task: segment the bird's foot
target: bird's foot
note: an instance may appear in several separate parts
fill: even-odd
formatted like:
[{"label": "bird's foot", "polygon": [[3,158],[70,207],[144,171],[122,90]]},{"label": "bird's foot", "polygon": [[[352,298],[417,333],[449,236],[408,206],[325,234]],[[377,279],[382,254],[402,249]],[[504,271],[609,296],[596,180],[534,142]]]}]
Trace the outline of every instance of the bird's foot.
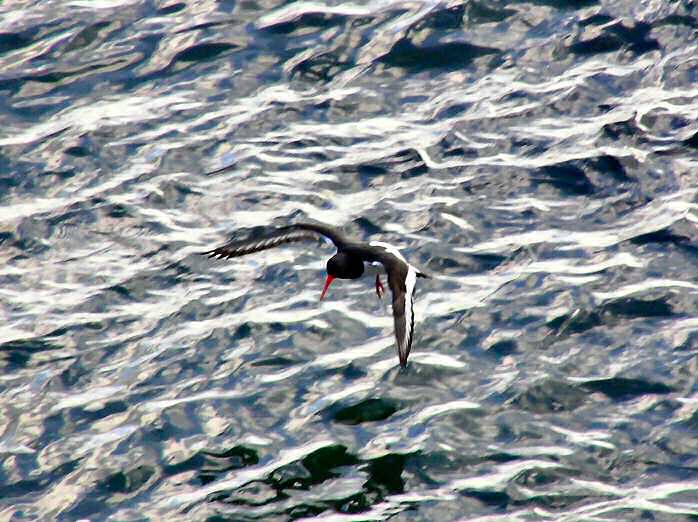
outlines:
[{"label": "bird's foot", "polygon": [[379,299],[382,299],[383,295],[385,292],[384,288],[380,280],[380,274],[376,274],[376,280],[375,287],[377,295]]}]

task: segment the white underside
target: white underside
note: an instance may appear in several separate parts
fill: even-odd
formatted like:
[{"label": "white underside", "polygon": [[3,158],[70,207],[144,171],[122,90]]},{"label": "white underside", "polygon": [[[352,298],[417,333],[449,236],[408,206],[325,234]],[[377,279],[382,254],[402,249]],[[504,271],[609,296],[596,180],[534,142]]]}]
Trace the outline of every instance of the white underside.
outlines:
[{"label": "white underside", "polygon": [[411,341],[413,333],[414,315],[413,304],[414,306],[414,293],[418,270],[417,268],[407,262],[405,258],[397,248],[387,243],[376,241],[371,241],[368,245],[382,248],[409,266],[405,281],[406,292],[405,299],[405,311],[406,329],[405,336],[399,348],[402,353],[406,351]]},{"label": "white underside", "polygon": [[411,265],[409,265],[408,274],[407,274],[405,283],[406,287],[406,293],[405,297],[406,301],[405,305],[406,325],[406,335],[401,348],[405,351],[412,338],[413,330],[413,313],[414,292],[417,276],[417,270]]}]

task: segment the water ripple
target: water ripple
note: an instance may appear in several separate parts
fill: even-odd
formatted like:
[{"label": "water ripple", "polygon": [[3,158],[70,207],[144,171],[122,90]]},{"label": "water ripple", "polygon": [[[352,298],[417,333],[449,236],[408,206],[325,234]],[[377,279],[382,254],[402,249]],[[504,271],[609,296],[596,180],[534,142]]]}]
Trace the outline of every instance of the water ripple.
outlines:
[{"label": "water ripple", "polygon": [[[0,5],[0,255],[1,451],[0,512],[7,519],[383,520],[404,517],[428,520],[688,520],[698,515],[695,497],[698,321],[696,315],[698,76],[695,13],[689,2],[417,2],[325,3],[145,2],[105,0]],[[370,281],[341,281],[321,304],[318,300],[328,248],[292,246],[226,262],[210,260],[198,253],[255,227],[305,219],[327,221],[360,238],[388,240],[432,276],[417,287],[415,342],[407,371],[397,367],[390,302],[376,299]]]}]

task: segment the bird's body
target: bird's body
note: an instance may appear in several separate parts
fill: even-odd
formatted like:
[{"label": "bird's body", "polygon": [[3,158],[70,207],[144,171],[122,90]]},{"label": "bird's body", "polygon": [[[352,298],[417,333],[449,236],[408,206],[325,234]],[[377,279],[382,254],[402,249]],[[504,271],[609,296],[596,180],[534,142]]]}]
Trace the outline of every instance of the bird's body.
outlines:
[{"label": "bird's body", "polygon": [[[337,253],[327,261],[327,278],[321,296],[322,300],[331,282],[336,278],[343,279],[359,279],[364,273],[364,263],[379,264],[384,267],[388,277],[388,284],[392,293],[392,301],[396,340],[400,365],[405,368],[412,342],[414,327],[414,293],[417,277],[428,277],[415,267],[409,264],[397,249],[388,244],[380,242],[372,242],[366,243],[349,239],[337,229],[323,224],[315,223],[299,223],[291,225],[269,229],[258,238],[233,241],[203,254],[220,259],[229,259],[276,247],[288,243],[323,238],[332,242],[337,249]],[[377,274],[376,279],[376,292],[380,298],[383,293],[383,287]]]}]

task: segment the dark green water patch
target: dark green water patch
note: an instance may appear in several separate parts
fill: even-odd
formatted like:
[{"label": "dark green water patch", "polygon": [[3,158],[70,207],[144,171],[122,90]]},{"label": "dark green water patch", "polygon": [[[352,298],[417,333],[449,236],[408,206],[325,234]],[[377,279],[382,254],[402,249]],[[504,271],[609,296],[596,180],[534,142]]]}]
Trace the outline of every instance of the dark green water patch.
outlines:
[{"label": "dark green water patch", "polygon": [[448,30],[461,28],[464,23],[465,9],[465,5],[463,4],[443,9],[436,9],[417,23],[413,30],[421,30],[427,28],[438,30]]},{"label": "dark green water patch", "polygon": [[584,388],[594,392],[599,392],[614,400],[621,401],[632,399],[639,396],[651,394],[668,394],[674,390],[670,387],[662,383],[644,380],[618,377],[613,378],[588,381],[580,385]]},{"label": "dark green water patch", "polygon": [[176,54],[171,63],[172,64],[179,62],[199,62],[213,59],[225,52],[236,48],[237,46],[233,44],[220,42],[216,42],[212,43],[206,43],[194,45]]},{"label": "dark green water patch", "polygon": [[366,483],[365,487],[369,490],[374,490],[382,496],[405,493],[405,482],[402,476],[408,457],[400,454],[389,454],[370,461],[367,468],[369,475],[369,479]]},{"label": "dark green water patch", "polygon": [[375,399],[368,399],[351,406],[341,407],[337,409],[333,408],[332,418],[336,422],[343,424],[353,425],[384,420],[393,415],[399,408],[397,404],[392,401],[380,398]]},{"label": "dark green water patch", "polygon": [[28,32],[14,32],[0,33],[0,55],[12,51],[25,47],[31,44],[32,40],[32,35]]},{"label": "dark green water patch", "polygon": [[176,2],[171,4],[163,6],[157,10],[157,14],[164,16],[166,16],[177,13],[181,11],[186,8],[187,4],[184,2]]},{"label": "dark green water patch", "polygon": [[613,181],[618,182],[627,182],[633,180],[628,174],[623,162],[616,157],[611,155],[602,155],[597,157],[584,160],[583,163],[589,168],[603,176],[610,176]]},{"label": "dark green water patch", "polygon": [[545,380],[547,381],[532,385],[515,397],[512,402],[518,407],[526,410],[538,413],[549,413],[563,411],[573,411],[582,405],[586,401],[587,394],[577,386],[554,380]]},{"label": "dark green water patch", "polygon": [[125,471],[121,471],[113,474],[108,477],[98,485],[98,489],[108,496],[115,494],[129,494],[137,491],[155,474],[155,470],[152,466],[140,465]]},{"label": "dark green water patch", "polygon": [[541,176],[534,176],[532,180],[549,184],[568,195],[587,196],[594,194],[596,188],[583,170],[573,162],[568,162],[544,167],[540,170]]},{"label": "dark green water patch", "polygon": [[24,479],[13,482],[11,480],[0,485],[0,498],[8,498],[19,497],[29,494],[38,494],[43,491],[54,486],[58,482],[68,475],[76,470],[81,460],[77,459],[59,465],[48,471],[35,475],[30,479]]},{"label": "dark green water patch", "polygon": [[602,309],[604,314],[608,314],[612,316],[631,318],[649,318],[656,317],[661,318],[674,316],[674,312],[671,304],[667,302],[666,298],[649,299],[627,298],[622,298],[606,303]]},{"label": "dark green water patch", "polygon": [[295,66],[291,72],[292,78],[300,78],[308,81],[319,82],[328,82],[344,71],[354,66],[355,64],[348,55],[340,50],[334,50],[313,55],[311,58],[301,61]]},{"label": "dark green water patch", "polygon": [[70,41],[63,50],[66,52],[77,51],[89,46],[97,41],[103,40],[105,35],[105,29],[111,27],[115,28],[119,27],[120,24],[102,21],[87,26],[80,30]]},{"label": "dark green water patch", "polygon": [[346,447],[340,445],[336,445],[319,449],[302,459],[302,464],[309,472],[313,483],[319,483],[336,475],[333,469],[343,466],[354,465],[358,463],[358,459],[353,455],[348,452]]},{"label": "dark green water patch", "polygon": [[0,357],[7,368],[22,368],[28,366],[33,356],[44,352],[54,351],[57,352],[63,348],[60,344],[50,341],[46,338],[32,338],[10,341],[0,345]]},{"label": "dark green water patch", "polygon": [[337,477],[341,474],[338,468],[355,465],[360,462],[355,456],[347,452],[347,448],[340,445],[335,445],[319,449],[300,460],[279,468],[272,472],[265,482],[280,493],[287,489],[299,489],[306,490],[329,479]]},{"label": "dark green water patch", "polygon": [[255,450],[242,446],[234,446],[228,450],[221,452],[202,450],[193,454],[188,458],[180,462],[163,466],[163,475],[172,476],[191,471],[195,471],[198,482],[202,485],[208,484],[223,476],[230,471],[258,464],[259,456]]},{"label": "dark green water patch", "polygon": [[92,423],[116,414],[122,413],[128,410],[128,402],[121,400],[113,400],[105,403],[103,407],[95,408],[95,404],[91,403],[89,409],[82,407],[72,408],[64,412],[65,419],[67,424],[73,426],[75,430],[87,429]]},{"label": "dark green water patch", "polygon": [[698,131],[691,136],[683,141],[683,144],[688,147],[694,149],[698,149]]},{"label": "dark green water patch", "polygon": [[584,310],[577,309],[570,313],[559,316],[547,323],[548,328],[552,330],[556,336],[569,335],[586,331],[599,326],[603,322],[600,314],[596,312],[591,312]]},{"label": "dark green water patch", "polygon": [[587,55],[602,54],[617,51],[622,49],[637,55],[640,55],[660,48],[658,40],[648,37],[652,26],[643,22],[637,22],[629,26],[619,22],[613,25],[604,28],[600,34],[590,39],[576,42],[570,45],[568,49],[572,53],[578,55]]},{"label": "dark green water patch", "polygon": [[639,235],[630,239],[630,242],[639,245],[643,245],[652,243],[665,244],[672,244],[676,245],[690,241],[690,237],[674,232],[671,227]]},{"label": "dark green water patch", "polygon": [[548,322],[547,326],[553,331],[555,336],[567,336],[577,333],[581,333],[604,325],[617,324],[620,320],[642,318],[667,318],[676,315],[671,304],[667,302],[666,298],[649,299],[627,298],[620,298],[606,303],[593,310],[587,310],[577,309],[570,313],[558,317]]},{"label": "dark green water patch", "polygon": [[484,56],[498,54],[500,49],[480,46],[463,42],[451,42],[426,45],[416,45],[407,39],[402,39],[395,44],[389,52],[381,58],[381,62],[390,67],[398,67],[410,70],[412,72],[418,72],[436,68],[441,68],[449,70],[463,68],[469,65],[476,59]]},{"label": "dark green water patch", "polygon": [[80,500],[67,514],[75,520],[94,516],[98,514],[104,514],[105,506],[118,501],[122,502],[138,494],[156,474],[155,467],[144,465],[138,465],[130,469],[113,473],[96,484],[91,491]]},{"label": "dark green water patch", "polygon": [[654,22],[654,27],[669,26],[673,26],[694,28],[698,28],[698,20],[696,17],[688,15],[672,14]]}]

